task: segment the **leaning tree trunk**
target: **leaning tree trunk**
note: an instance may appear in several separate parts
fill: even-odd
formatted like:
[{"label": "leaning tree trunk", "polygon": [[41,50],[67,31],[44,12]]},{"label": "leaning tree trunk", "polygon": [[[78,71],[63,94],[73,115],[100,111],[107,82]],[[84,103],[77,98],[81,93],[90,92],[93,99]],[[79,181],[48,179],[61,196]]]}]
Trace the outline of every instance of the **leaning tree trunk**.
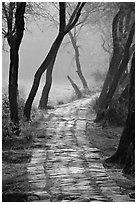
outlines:
[{"label": "leaning tree trunk", "polygon": [[113,53],[110,64],[109,69],[107,73],[106,78],[104,82],[102,90],[98,100],[98,109],[100,109],[105,99],[111,83],[114,75],[116,71],[117,68],[118,70],[118,67],[122,58],[122,51],[123,51],[119,44],[118,33],[118,27],[119,19],[121,15],[121,11],[119,11],[116,15],[113,20],[112,29],[113,45]]},{"label": "leaning tree trunk", "polygon": [[[85,3],[77,3],[77,5],[70,18],[67,25],[66,24],[66,6],[65,2],[59,2],[59,22],[60,20],[59,29],[59,33],[50,50],[47,56],[44,61],[40,67],[37,71],[35,75],[33,84],[28,98],[25,104],[24,112],[24,116],[25,116],[27,120],[30,120],[30,116],[31,108],[33,101],[37,92],[42,74],[44,73],[46,69],[49,70],[47,74],[47,79],[49,74],[49,79],[44,88],[44,90],[43,90],[47,98],[43,103],[45,107],[45,103],[47,99],[48,101],[48,96],[50,89],[52,81],[52,73],[53,67],[56,57],[58,50],[63,39],[66,34],[74,27],[78,20],[81,14],[81,11]],[[42,97],[46,97],[44,95],[44,93]],[[43,100],[42,98],[41,101]]]},{"label": "leaning tree trunk", "polygon": [[[128,149],[132,141],[134,146],[135,134],[135,53],[133,56],[131,69],[130,74],[130,80],[129,97],[129,101],[128,114],[125,127],[122,134],[116,153],[109,158],[104,162],[108,163],[114,163],[125,164],[127,157],[128,153]],[[133,165],[134,160],[133,162],[131,162]],[[132,148],[133,150],[135,149],[133,148]]]},{"label": "leaning tree trunk", "polygon": [[131,56],[130,55],[130,46],[131,46],[134,35],[135,29],[135,25],[133,24],[130,32],[128,38],[126,45],[125,44],[125,49],[123,59],[121,63],[119,68],[115,74],[114,78],[113,76],[113,82],[112,80],[111,86],[107,94],[105,99],[103,100],[99,106],[96,119],[95,121],[97,122],[103,118],[106,110],[107,110],[109,104],[114,94],[117,87],[119,81],[122,75],[122,74],[126,68],[127,65],[129,61]]},{"label": "leaning tree trunk", "polygon": [[73,81],[70,77],[71,76],[67,76],[67,77],[71,84],[74,89],[75,92],[78,98],[81,98],[82,96],[82,95],[78,87]]},{"label": "leaning tree trunk", "polygon": [[[38,89],[40,81],[42,75],[45,71],[47,69],[51,70],[51,73],[49,70],[48,72],[51,76],[55,60],[57,53],[63,39],[64,35],[60,34],[59,34],[55,40],[47,56],[37,71],[34,77],[34,79],[32,87],[28,98],[25,104],[24,112],[24,116],[25,116],[27,120],[30,120],[30,116],[31,108],[32,104]],[[47,90],[45,87],[44,94],[45,92],[45,90],[49,92],[50,86],[51,86],[52,78],[50,75],[50,77],[47,84],[48,86]],[[43,95],[41,100],[46,100],[42,98],[44,97]],[[45,107],[45,102],[40,102],[44,104]]]},{"label": "leaning tree trunk", "polygon": [[71,32],[70,30],[69,34],[72,44],[73,47],[75,51],[75,59],[76,63],[77,71],[76,71],[82,83],[83,87],[85,90],[89,90],[88,87],[86,80],[82,72],[80,61],[79,57],[80,53],[79,55],[79,49],[76,43],[76,41],[72,33]]},{"label": "leaning tree trunk", "polygon": [[[53,58],[50,63],[46,73],[46,82],[42,92],[42,94],[39,104],[39,108],[42,109],[47,109],[48,98],[49,92],[51,88],[52,82],[52,73],[55,60],[56,54],[55,52],[55,56],[54,54]],[[58,46],[60,46],[59,44]],[[58,48],[59,50],[59,47]]]}]

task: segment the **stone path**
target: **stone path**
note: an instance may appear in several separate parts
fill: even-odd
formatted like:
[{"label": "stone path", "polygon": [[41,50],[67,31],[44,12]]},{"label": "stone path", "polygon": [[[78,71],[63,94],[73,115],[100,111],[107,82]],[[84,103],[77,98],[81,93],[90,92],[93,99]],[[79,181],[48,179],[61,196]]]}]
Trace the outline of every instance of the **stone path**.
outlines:
[{"label": "stone path", "polygon": [[55,110],[51,110],[47,113],[43,114],[43,119],[38,129],[42,133],[35,137],[35,140],[32,151],[31,161],[27,165],[27,177],[30,188],[30,192],[39,195],[40,202],[57,201],[89,202],[96,201],[103,201],[101,202],[110,201],[118,202],[121,201],[131,201],[128,195],[121,194],[120,188],[116,184],[109,173],[103,166],[101,161],[102,159],[99,149],[92,147],[88,140],[86,133],[87,115],[88,109],[91,99],[87,98],[72,103],[68,105],[62,105]]}]

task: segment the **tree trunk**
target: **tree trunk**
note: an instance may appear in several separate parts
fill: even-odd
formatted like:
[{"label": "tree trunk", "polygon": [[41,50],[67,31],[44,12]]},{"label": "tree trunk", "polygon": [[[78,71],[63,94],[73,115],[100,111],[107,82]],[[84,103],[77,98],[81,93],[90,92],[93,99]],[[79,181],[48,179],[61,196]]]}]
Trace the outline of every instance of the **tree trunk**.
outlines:
[{"label": "tree trunk", "polygon": [[83,87],[85,90],[89,90],[86,80],[82,72],[82,71],[79,58],[79,49],[76,43],[76,41],[72,33],[71,32],[70,30],[69,34],[73,47],[75,51],[75,59],[76,63],[77,71],[76,71],[82,83]]},{"label": "tree trunk", "polygon": [[[27,100],[25,104],[24,112],[24,116],[25,116],[27,120],[30,120],[30,116],[31,108],[32,104],[38,89],[40,81],[42,75],[45,71],[45,70],[50,68],[52,74],[52,71],[56,56],[59,48],[63,39],[64,35],[59,33],[52,46],[47,56],[35,74],[33,84],[29,95]],[[47,84],[48,86],[48,88],[43,88],[48,91],[49,87],[51,86],[50,84],[51,82]],[[48,72],[49,74],[50,72],[50,71]],[[48,93],[47,94],[48,96]]]},{"label": "tree trunk", "polygon": [[114,18],[112,26],[112,30],[113,44],[113,53],[110,64],[109,69],[107,73],[106,78],[104,82],[102,90],[98,100],[98,108],[100,109],[105,99],[111,83],[114,75],[116,71],[117,68],[118,70],[118,67],[122,58],[122,51],[123,51],[120,46],[119,44],[118,37],[118,26],[119,20],[121,13],[121,11],[119,11]]},{"label": "tree trunk", "polygon": [[111,87],[109,89],[105,98],[99,105],[99,106],[96,119],[95,121],[97,122],[103,118],[104,116],[104,114],[114,94],[118,84],[120,77],[121,79],[122,74],[126,68],[127,65],[129,61],[131,56],[130,55],[130,51],[129,53],[131,43],[132,43],[133,38],[135,30],[134,23],[133,25],[129,34],[129,35],[125,48],[123,59],[121,63],[119,68],[115,74],[114,78],[113,76],[113,82],[112,80]]},{"label": "tree trunk", "polygon": [[71,84],[74,89],[75,92],[79,99],[80,98],[81,98],[82,95],[78,87],[68,75],[67,77]]},{"label": "tree trunk", "polygon": [[[12,128],[13,132],[17,134],[19,134],[19,126],[18,107],[18,84],[18,77],[19,59],[19,50],[21,42],[23,37],[25,21],[24,23],[24,16],[26,4],[25,2],[17,2],[16,10],[15,15],[15,30],[13,33],[9,33],[9,35],[7,39],[10,47],[10,59],[9,78],[9,88],[8,86],[9,94],[9,98],[10,114],[10,118],[13,123],[14,126]],[[10,23],[8,29],[9,29],[10,25],[12,30],[12,26]],[[13,22],[13,19],[9,19],[12,20]],[[13,4],[9,5],[12,6],[12,5]]]},{"label": "tree trunk", "polygon": [[49,93],[52,83],[52,73],[55,60],[55,57],[54,57],[49,66],[46,73],[46,82],[44,88],[43,87],[41,98],[39,104],[39,108],[42,109],[47,109],[48,97]]},{"label": "tree trunk", "polygon": [[[114,86],[114,78],[116,74],[117,73],[123,57],[123,45],[125,48],[125,39],[127,39],[127,34],[131,28],[132,22],[131,23],[132,19],[131,14],[132,11],[133,10],[128,7],[126,7],[121,4],[119,12],[116,15],[113,21],[112,28],[113,46],[113,57],[112,57],[109,69],[100,95],[98,105],[98,113],[95,121],[97,122],[103,119],[105,110],[104,112],[103,108],[104,109],[106,110],[107,106],[108,105],[104,103],[107,101],[108,93],[112,95],[112,97],[114,92],[111,89],[113,87],[115,91],[116,86],[116,82]],[[112,91],[112,94],[109,93]],[[111,97],[110,95],[110,99],[111,101]],[[130,26],[129,24],[130,21]]]},{"label": "tree trunk", "polygon": [[128,99],[128,95],[129,93],[128,92],[129,88],[129,84],[127,84],[125,88],[118,99],[119,102],[121,103],[127,100]]},{"label": "tree trunk", "polygon": [[123,169],[124,173],[129,174],[133,176],[135,175],[135,140],[133,140],[129,146],[127,151],[127,155],[124,167]]},{"label": "tree trunk", "polygon": [[[125,164],[126,162],[128,151],[127,151],[132,141],[134,146],[135,134],[135,53],[132,60],[132,64],[130,74],[130,80],[129,97],[129,101],[128,114],[125,127],[122,134],[116,153],[109,158],[104,162],[108,163],[114,163]],[[126,165],[128,165],[127,163]]]},{"label": "tree trunk", "polygon": [[10,114],[10,118],[11,120],[15,126],[19,124],[18,111],[17,95],[18,93],[18,67],[19,59],[18,50],[15,45],[14,47],[10,48],[10,61],[9,78],[9,102]]}]

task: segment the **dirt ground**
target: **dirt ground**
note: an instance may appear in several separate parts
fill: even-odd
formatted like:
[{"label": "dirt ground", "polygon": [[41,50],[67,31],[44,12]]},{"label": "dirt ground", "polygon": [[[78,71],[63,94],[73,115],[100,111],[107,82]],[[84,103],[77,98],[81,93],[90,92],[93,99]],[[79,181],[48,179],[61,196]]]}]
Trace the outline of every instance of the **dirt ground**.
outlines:
[{"label": "dirt ground", "polygon": [[[123,130],[123,127],[119,127],[110,125],[107,124],[105,127],[100,124],[93,123],[93,121],[87,123],[87,134],[89,138],[90,143],[95,147],[101,150],[102,161],[109,157],[113,155],[115,152],[119,143],[120,138]],[[121,188],[121,192],[125,192],[134,198],[135,188],[135,179],[131,176],[123,174],[122,169],[118,166],[110,166],[107,170],[111,175],[111,176]],[[90,112],[88,115],[89,119],[91,117]]]}]

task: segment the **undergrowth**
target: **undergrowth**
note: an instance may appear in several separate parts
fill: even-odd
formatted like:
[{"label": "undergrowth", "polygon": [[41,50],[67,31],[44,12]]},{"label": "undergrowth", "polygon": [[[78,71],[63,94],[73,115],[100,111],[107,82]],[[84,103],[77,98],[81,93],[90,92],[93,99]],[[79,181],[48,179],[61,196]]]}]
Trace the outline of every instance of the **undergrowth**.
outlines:
[{"label": "undergrowth", "polygon": [[[23,111],[25,103],[25,101],[24,97],[20,94],[18,98],[18,113],[20,122],[19,127],[20,125],[20,133],[18,137],[13,131],[13,124],[10,120],[10,116],[9,105],[8,95],[6,91],[3,91],[2,100],[2,145],[3,149],[14,148],[23,148],[29,146],[33,137],[34,131],[34,127],[32,128],[30,124],[23,119]],[[32,110],[32,115],[31,113],[32,118],[34,118],[36,113],[36,108],[33,107]]]},{"label": "undergrowth", "polygon": [[[121,126],[125,125],[126,120],[128,112],[128,102],[127,100],[119,101],[120,93],[116,93],[112,99],[107,109],[106,111],[105,109],[105,112],[103,120],[104,121],[111,125],[116,125]],[[93,107],[92,107],[95,112],[97,113],[98,111],[98,98],[96,98],[94,102]]]}]

